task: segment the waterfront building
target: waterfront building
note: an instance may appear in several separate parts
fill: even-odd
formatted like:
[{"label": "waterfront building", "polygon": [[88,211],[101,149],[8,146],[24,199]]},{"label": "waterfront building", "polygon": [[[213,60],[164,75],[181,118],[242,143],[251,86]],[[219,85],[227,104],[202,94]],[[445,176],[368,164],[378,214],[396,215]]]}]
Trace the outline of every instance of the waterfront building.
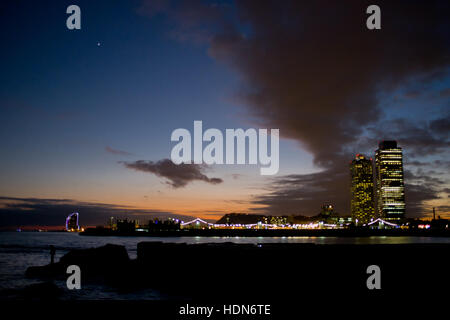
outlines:
[{"label": "waterfront building", "polygon": [[382,141],[379,145],[379,149],[376,150],[375,161],[375,176],[377,205],[376,207],[378,217],[390,222],[397,223],[404,218],[405,212],[405,197],[402,152],[402,149],[397,146],[397,141]]},{"label": "waterfront building", "polygon": [[228,213],[230,214],[226,214],[218,220],[217,219],[216,224],[232,225],[241,224],[246,224],[265,223],[269,223],[268,217],[264,215],[249,214],[239,213]]},{"label": "waterfront building", "polygon": [[117,219],[116,222],[116,230],[120,233],[134,233],[137,227],[139,227],[139,224],[137,220],[119,219]]},{"label": "waterfront building", "polygon": [[286,216],[269,216],[265,218],[265,223],[273,225],[282,226],[284,226],[288,224],[288,217]]},{"label": "waterfront building", "polygon": [[321,212],[316,217],[316,221],[320,223],[327,224],[334,224],[338,215],[334,212],[334,208],[332,204],[324,204],[321,208]]},{"label": "waterfront building", "polygon": [[364,225],[371,221],[375,216],[374,199],[373,170],[372,159],[368,159],[363,155],[357,154],[354,160],[350,162],[351,185],[351,213],[353,221],[356,225]]},{"label": "waterfront building", "polygon": [[79,213],[77,212],[73,212],[75,213],[71,213],[66,219],[65,228],[66,226],[66,231],[78,231],[80,228],[78,223]]},{"label": "waterfront building", "polygon": [[333,215],[334,214],[334,210],[333,205],[329,204],[322,205],[321,216],[325,217],[329,217]]}]

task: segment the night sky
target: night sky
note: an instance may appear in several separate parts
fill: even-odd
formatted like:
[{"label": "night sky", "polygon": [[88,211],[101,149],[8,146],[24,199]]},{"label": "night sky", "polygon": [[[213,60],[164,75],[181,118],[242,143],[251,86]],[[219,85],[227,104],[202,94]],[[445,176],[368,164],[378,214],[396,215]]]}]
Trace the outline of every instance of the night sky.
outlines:
[{"label": "night sky", "polygon": [[[316,215],[323,203],[333,203],[340,214],[349,214],[350,194],[348,164],[357,152],[372,157],[380,139],[395,139],[403,149],[406,189],[407,217],[430,217],[433,206],[442,217],[450,217],[450,25],[448,1],[376,1],[382,11],[382,30],[367,30],[365,9],[372,1],[316,1],[3,1],[0,5],[0,151],[0,227],[34,225],[61,225],[69,212],[78,211],[83,225],[103,224],[112,215],[146,219],[151,216],[194,216],[215,220],[228,212]],[[168,160],[173,144],[169,137],[175,128],[185,128],[193,132],[193,120],[202,120],[204,128],[280,128],[280,170],[276,176],[261,176],[257,165],[172,166]],[[71,3],[81,7],[81,30],[68,30],[66,9]]]}]

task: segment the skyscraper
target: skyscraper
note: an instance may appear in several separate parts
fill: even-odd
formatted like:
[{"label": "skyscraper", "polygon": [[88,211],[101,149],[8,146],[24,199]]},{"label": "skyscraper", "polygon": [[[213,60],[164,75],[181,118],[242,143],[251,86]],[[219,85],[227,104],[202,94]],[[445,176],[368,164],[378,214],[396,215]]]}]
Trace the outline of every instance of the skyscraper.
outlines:
[{"label": "skyscraper", "polygon": [[375,216],[374,203],[373,173],[372,159],[368,159],[364,156],[358,153],[350,165],[351,181],[351,213],[353,221],[357,226],[369,222]]},{"label": "skyscraper", "polygon": [[402,148],[398,147],[396,141],[383,141],[379,143],[379,148],[376,152],[376,186],[377,208],[377,214],[383,219],[396,223],[404,217],[405,213],[405,199],[403,173]]},{"label": "skyscraper", "polygon": [[66,231],[77,231],[80,229],[79,226],[78,222],[79,214],[78,212],[75,212],[71,214],[66,218]]}]

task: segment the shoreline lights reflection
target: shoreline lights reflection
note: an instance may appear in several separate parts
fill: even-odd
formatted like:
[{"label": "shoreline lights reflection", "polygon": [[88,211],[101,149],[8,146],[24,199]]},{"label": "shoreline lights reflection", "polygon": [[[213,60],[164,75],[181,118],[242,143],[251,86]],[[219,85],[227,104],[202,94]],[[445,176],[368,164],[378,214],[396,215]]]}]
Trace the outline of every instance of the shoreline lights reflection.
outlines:
[{"label": "shoreline lights reflection", "polygon": [[[256,223],[248,224],[217,224],[208,222],[199,218],[197,218],[187,222],[181,221],[180,226],[182,228],[197,227],[203,227],[211,229],[213,228],[216,229],[322,229],[326,228],[333,229],[343,228],[345,226],[340,226],[336,224],[329,224],[321,222],[314,222],[303,224],[287,224],[283,225],[275,224],[269,224],[260,222]],[[391,227],[396,228],[400,227],[397,224],[390,222],[385,221],[379,218],[375,220],[373,220],[366,226],[370,226],[374,224],[385,224]]]}]

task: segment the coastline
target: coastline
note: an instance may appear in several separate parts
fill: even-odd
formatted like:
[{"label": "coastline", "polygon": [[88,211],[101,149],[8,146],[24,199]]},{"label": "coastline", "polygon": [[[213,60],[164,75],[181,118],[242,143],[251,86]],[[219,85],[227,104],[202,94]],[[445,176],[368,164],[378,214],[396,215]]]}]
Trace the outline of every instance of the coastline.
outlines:
[{"label": "coastline", "polygon": [[99,236],[148,237],[240,237],[361,237],[386,236],[393,237],[397,236],[402,237],[406,236],[421,237],[450,237],[450,230],[408,230],[386,229],[349,229],[339,230],[334,229],[312,230],[288,230],[278,229],[274,230],[268,229],[263,230],[233,229],[197,229],[175,230],[165,230],[146,232],[123,232],[113,231],[109,229],[97,228],[90,228],[78,234],[85,236]]},{"label": "coastline", "polygon": [[292,288],[315,295],[320,295],[326,290],[327,294],[340,295],[344,294],[355,298],[363,296],[368,297],[378,293],[367,289],[366,282],[368,277],[367,268],[372,265],[380,266],[382,274],[382,296],[414,295],[419,296],[447,286],[450,279],[444,275],[450,266],[445,254],[450,249],[450,244],[410,244],[368,245],[344,244],[324,245],[308,243],[298,244],[269,243],[265,244],[210,243],[200,244],[171,243],[146,241],[137,243],[137,259],[129,259],[124,246],[109,244],[101,247],[70,251],[56,263],[43,266],[28,267],[26,277],[38,279],[65,279],[67,265],[78,265],[82,271],[82,283],[92,285],[103,284],[120,292],[138,292],[144,289],[154,289],[169,297],[187,299],[206,299],[217,302],[232,297],[238,301],[251,297],[276,301],[297,300],[297,295],[292,295]]}]

